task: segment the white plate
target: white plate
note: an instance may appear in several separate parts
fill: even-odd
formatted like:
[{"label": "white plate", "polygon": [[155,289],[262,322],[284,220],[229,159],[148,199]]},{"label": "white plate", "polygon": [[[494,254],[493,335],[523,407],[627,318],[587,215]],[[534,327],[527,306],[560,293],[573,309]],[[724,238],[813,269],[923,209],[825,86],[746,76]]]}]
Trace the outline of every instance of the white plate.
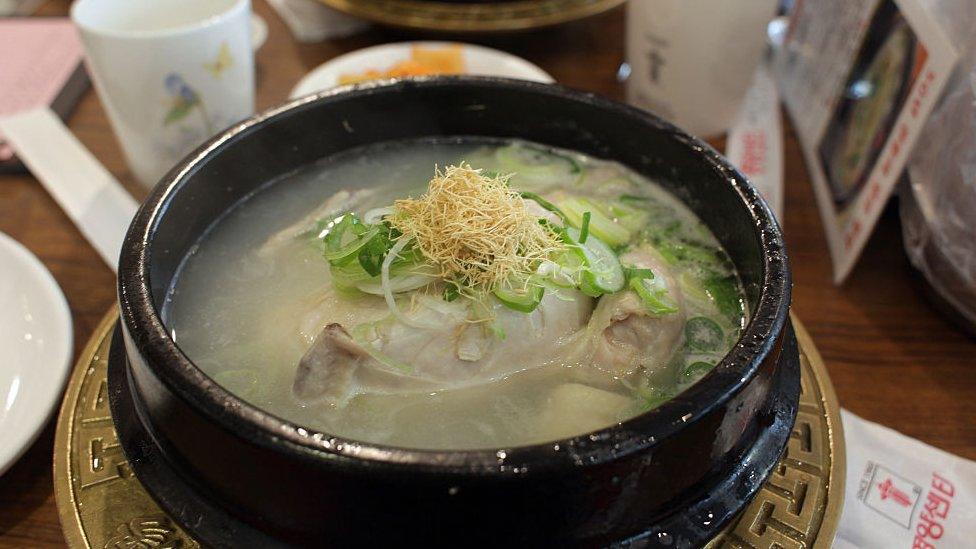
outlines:
[{"label": "white plate", "polygon": [[293,88],[290,97],[295,98],[338,86],[340,75],[361,73],[371,69],[381,71],[387,70],[397,63],[409,59],[412,46],[417,45],[429,48],[441,48],[453,45],[461,45],[465,70],[465,74],[504,77],[530,80],[545,83],[553,83],[554,79],[539,67],[522,58],[498,50],[470,44],[431,41],[385,44],[357,50],[335,58],[321,65],[309,73]]},{"label": "white plate", "polygon": [[0,364],[0,476],[32,445],[61,399],[63,389],[70,371],[73,339],[71,314],[61,289],[41,262],[28,250],[5,234],[0,233],[0,350],[3,354]]}]

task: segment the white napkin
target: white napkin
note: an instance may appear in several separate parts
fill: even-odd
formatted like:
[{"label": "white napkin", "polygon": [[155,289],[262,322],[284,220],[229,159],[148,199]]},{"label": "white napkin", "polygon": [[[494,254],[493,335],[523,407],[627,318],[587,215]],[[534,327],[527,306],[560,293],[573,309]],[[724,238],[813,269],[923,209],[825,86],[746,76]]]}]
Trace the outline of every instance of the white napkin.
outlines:
[{"label": "white napkin", "polygon": [[844,507],[834,546],[839,548],[882,549],[894,548],[921,549],[976,547],[976,463],[948,453],[842,410],[842,415],[847,457],[847,468]]},{"label": "white napkin", "polygon": [[351,35],[368,27],[368,23],[362,20],[328,7],[314,0],[268,0],[269,4],[275,9],[298,41],[303,42],[315,42],[331,38],[339,38]]}]

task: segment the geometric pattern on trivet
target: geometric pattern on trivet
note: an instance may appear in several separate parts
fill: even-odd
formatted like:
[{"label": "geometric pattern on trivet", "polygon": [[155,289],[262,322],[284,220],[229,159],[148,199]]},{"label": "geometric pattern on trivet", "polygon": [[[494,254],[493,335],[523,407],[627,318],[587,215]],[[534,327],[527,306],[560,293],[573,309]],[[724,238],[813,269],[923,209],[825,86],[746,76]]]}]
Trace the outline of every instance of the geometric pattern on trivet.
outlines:
[{"label": "geometric pattern on trivet", "polygon": [[801,352],[801,394],[796,422],[783,457],[759,493],[731,527],[707,547],[760,548],[828,548],[832,543],[842,510],[846,469],[843,433],[836,396],[821,358],[809,335],[799,321],[793,316],[793,322]]},{"label": "geometric pattern on trivet", "polygon": [[[65,538],[70,547],[121,549],[193,549],[200,545],[179,528],[153,501],[132,472],[119,447],[108,405],[107,382],[107,361],[112,331],[119,315],[114,307],[103,319],[80,356],[68,386],[58,421],[54,453],[55,494]],[[708,547],[779,548],[828,547],[839,518],[843,489],[844,457],[837,402],[822,362],[807,333],[794,317],[794,325],[801,351],[801,401],[796,425],[783,459],[755,500],[723,535],[710,543]]]}]

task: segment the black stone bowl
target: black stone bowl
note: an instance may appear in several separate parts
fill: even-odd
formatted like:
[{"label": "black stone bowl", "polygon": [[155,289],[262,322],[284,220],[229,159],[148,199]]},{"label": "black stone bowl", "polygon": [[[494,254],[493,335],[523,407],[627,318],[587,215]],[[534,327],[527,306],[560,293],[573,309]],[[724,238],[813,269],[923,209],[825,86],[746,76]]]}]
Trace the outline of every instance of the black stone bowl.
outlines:
[{"label": "black stone bowl", "polygon": [[[746,505],[781,456],[794,421],[799,389],[797,350],[789,324],[790,274],[780,229],[753,187],[712,148],[643,111],[563,87],[491,78],[459,77],[388,82],[330,91],[292,101],[232,127],[197,150],[165,176],[139,210],[124,241],[119,268],[121,331],[109,370],[110,399],[122,446],[136,474],[166,512],[196,538],[215,546],[426,544],[604,545],[622,543],[697,547],[713,536]],[[422,451],[364,443],[306,429],[243,402],[210,379],[172,342],[159,312],[182,259],[220,214],[260,185],[328,155],[374,142],[436,136],[518,137],[618,161],[666,186],[704,219],[728,251],[745,283],[751,318],[739,342],[713,371],[685,392],[655,410],[603,430],[545,444],[478,451]]]}]

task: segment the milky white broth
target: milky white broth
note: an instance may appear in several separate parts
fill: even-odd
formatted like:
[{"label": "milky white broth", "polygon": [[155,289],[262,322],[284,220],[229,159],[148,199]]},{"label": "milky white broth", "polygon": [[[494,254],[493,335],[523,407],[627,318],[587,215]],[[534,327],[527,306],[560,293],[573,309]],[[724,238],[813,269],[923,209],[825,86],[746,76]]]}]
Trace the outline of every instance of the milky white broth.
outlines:
[{"label": "milky white broth", "polygon": [[563,151],[554,151],[556,162],[572,159],[572,173],[554,170],[555,181],[514,177],[510,186],[551,197],[567,191],[601,200],[626,199],[650,212],[650,219],[631,245],[651,246],[666,258],[681,291],[686,325],[666,366],[618,378],[580,363],[551,363],[530,368],[478,386],[410,394],[359,394],[343,405],[301,402],[292,392],[298,364],[322,326],[331,321],[350,325],[386,314],[382,297],[337,295],[330,291],[330,269],[313,237],[289,238],[269,248],[268,241],[342,190],[376,189],[354,209],[358,212],[389,205],[395,197],[420,196],[436,167],[468,162],[474,167],[497,172],[511,171],[511,165],[499,161],[501,143],[462,139],[387,143],[341,153],[271,182],[236,205],[209,229],[185,261],[167,297],[162,316],[177,344],[204,372],[237,396],[271,413],[311,429],[351,439],[412,448],[443,449],[501,448],[555,440],[610,426],[656,406],[701,378],[734,344],[746,319],[739,280],[715,238],[685,206],[657,185],[622,166]]}]

